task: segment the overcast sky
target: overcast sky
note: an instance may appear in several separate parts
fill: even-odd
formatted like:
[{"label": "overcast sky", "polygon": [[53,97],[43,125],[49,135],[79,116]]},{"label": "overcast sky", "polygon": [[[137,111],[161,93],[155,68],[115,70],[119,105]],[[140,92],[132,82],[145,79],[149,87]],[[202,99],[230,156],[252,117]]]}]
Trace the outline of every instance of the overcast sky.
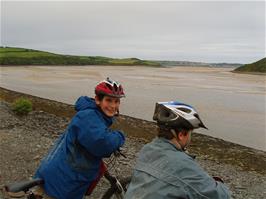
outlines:
[{"label": "overcast sky", "polygon": [[250,63],[265,57],[265,2],[243,1],[232,2],[196,1],[184,2],[180,1],[160,2],[152,1],[124,2],[60,1],[56,2],[50,1],[1,1],[1,45],[30,48],[65,54],[96,56],[94,55],[122,58],[127,57],[136,57],[142,59],[167,60],[179,60],[212,62]]}]

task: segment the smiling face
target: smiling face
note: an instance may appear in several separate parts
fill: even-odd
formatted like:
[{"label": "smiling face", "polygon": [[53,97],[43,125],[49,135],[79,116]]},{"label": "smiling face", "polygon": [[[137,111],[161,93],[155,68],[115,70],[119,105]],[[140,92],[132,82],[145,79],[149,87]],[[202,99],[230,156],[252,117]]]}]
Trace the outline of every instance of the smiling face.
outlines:
[{"label": "smiling face", "polygon": [[103,99],[100,100],[98,96],[95,96],[95,101],[96,103],[101,109],[104,113],[106,115],[109,117],[113,117],[114,115],[118,113],[119,109],[120,102],[120,98],[117,98],[108,96],[104,96]]}]

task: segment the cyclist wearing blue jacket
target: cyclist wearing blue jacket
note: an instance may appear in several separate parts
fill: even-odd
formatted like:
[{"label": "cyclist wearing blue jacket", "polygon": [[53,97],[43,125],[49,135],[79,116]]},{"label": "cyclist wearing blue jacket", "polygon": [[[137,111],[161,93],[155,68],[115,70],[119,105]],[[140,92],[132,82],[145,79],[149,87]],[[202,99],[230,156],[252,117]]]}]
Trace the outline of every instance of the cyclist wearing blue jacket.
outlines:
[{"label": "cyclist wearing blue jacket", "polygon": [[139,154],[131,182],[125,195],[125,199],[182,199],[230,199],[230,192],[226,186],[219,177],[211,177],[195,162],[194,158],[187,154],[185,150],[190,141],[192,130],[201,127],[206,128],[195,109],[189,105],[173,101],[170,102],[159,102],[156,104],[155,111],[153,118],[156,121],[159,128],[158,137],[154,139],[151,143],[146,144],[142,149]]},{"label": "cyclist wearing blue jacket", "polygon": [[122,86],[118,83],[107,78],[96,86],[95,91],[96,97],[93,99],[86,96],[81,96],[75,104],[76,114],[72,119],[67,129],[57,141],[46,157],[42,161],[36,172],[35,177],[44,179],[44,190],[47,195],[53,198],[60,199],[82,199],[88,188],[98,180],[104,166],[103,165],[102,158],[108,157],[125,143],[125,138],[122,132],[109,129],[113,121],[113,116],[119,112],[120,98],[125,96]]}]

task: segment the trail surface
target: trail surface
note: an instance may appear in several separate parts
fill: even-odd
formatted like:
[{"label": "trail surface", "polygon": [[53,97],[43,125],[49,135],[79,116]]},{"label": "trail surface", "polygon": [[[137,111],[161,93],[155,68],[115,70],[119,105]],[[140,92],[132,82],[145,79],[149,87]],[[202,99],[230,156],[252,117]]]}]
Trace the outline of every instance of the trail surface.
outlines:
[{"label": "trail surface", "polygon": [[[6,184],[18,180],[28,179],[33,176],[35,171],[41,160],[55,140],[64,130],[69,123],[69,119],[60,117],[40,111],[35,111],[24,117],[19,117],[14,114],[7,103],[1,101],[0,104],[0,185]],[[208,171],[210,175],[218,175],[223,177],[233,194],[232,198],[239,199],[259,199],[266,198],[266,193],[265,189],[266,185],[266,176],[255,171],[244,171],[239,167],[228,164],[222,163],[216,160],[210,160],[205,156],[200,156],[196,159],[202,167]],[[134,165],[137,154],[145,142],[143,139],[128,138],[124,149],[127,159],[120,158],[115,167],[118,171],[117,176],[126,176],[130,174]],[[108,184],[103,179],[95,190],[93,194],[90,198],[98,199],[106,189]]]}]

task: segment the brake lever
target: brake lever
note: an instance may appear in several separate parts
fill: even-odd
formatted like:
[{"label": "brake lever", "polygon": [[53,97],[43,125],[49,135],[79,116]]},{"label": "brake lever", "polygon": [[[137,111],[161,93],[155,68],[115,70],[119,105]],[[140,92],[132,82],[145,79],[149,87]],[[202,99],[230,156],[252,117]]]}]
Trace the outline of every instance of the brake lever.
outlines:
[{"label": "brake lever", "polygon": [[114,155],[115,153],[115,156],[120,156],[120,155],[124,157],[125,158],[127,158],[126,155],[121,152],[121,149],[117,149],[119,150],[115,151]]}]

